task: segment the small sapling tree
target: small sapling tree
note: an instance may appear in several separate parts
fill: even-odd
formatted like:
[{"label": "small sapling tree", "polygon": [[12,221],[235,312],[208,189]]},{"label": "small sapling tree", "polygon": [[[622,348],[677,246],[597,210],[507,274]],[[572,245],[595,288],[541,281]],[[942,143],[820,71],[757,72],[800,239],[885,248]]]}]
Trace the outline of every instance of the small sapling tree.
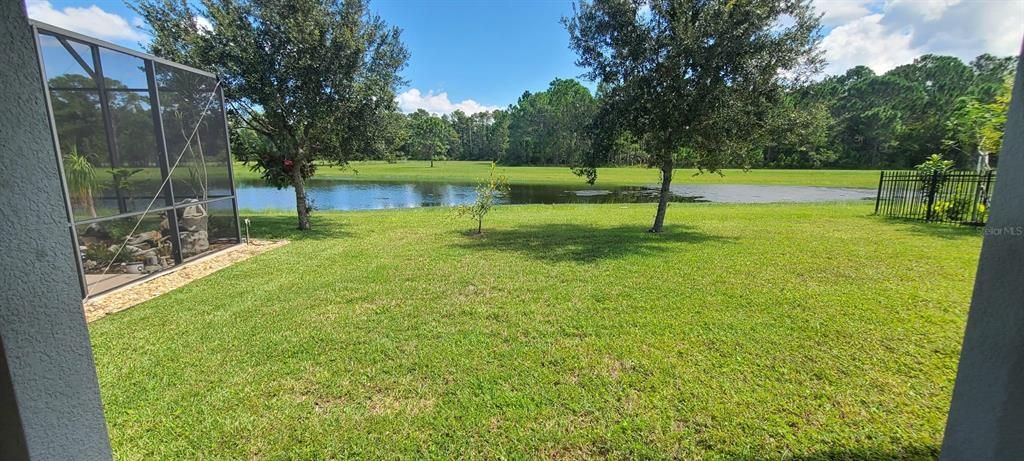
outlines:
[{"label": "small sapling tree", "polygon": [[491,164],[488,178],[477,185],[476,190],[477,197],[473,203],[468,205],[462,205],[456,208],[456,216],[468,216],[474,219],[478,225],[474,235],[482,235],[482,226],[484,218],[494,206],[497,197],[509,191],[509,186],[507,178],[503,175],[498,175],[496,171],[496,165],[493,161]]}]

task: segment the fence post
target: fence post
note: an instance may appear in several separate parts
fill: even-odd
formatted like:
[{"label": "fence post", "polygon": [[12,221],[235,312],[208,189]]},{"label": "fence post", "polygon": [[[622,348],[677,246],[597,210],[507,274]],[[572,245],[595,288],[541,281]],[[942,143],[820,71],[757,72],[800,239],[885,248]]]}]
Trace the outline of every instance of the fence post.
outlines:
[{"label": "fence post", "polygon": [[933,217],[933,208],[940,172],[936,170],[932,174],[930,183],[928,186],[928,192],[926,214],[926,222],[932,221]]},{"label": "fence post", "polygon": [[878,215],[879,212],[881,195],[885,174],[884,169],[880,173],[880,177],[879,182],[878,189],[876,197],[876,201],[874,215]]},{"label": "fence post", "polygon": [[990,199],[992,196],[992,191],[991,189],[993,176],[996,170],[990,170],[987,172],[984,193],[984,198],[983,198],[985,206],[988,207],[990,206]]}]

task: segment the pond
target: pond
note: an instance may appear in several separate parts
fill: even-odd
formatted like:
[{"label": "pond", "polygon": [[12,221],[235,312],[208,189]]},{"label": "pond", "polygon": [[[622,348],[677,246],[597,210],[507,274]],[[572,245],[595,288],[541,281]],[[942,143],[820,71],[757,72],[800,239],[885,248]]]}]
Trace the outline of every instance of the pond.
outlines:
[{"label": "pond", "polygon": [[[363,210],[441,206],[455,206],[472,202],[475,198],[475,186],[471,184],[424,182],[374,182],[314,179],[307,184],[307,193],[316,210]],[[766,203],[771,202],[809,202],[874,199],[874,190],[793,186],[723,185],[679,185],[672,188],[672,202]],[[657,202],[658,192],[657,186],[627,187],[604,187],[581,185],[512,185],[509,193],[500,199],[500,203],[513,204],[600,203],[634,203]],[[260,182],[244,181],[237,185],[239,208],[253,210],[295,210],[294,192],[289,188],[279,190]]]}]

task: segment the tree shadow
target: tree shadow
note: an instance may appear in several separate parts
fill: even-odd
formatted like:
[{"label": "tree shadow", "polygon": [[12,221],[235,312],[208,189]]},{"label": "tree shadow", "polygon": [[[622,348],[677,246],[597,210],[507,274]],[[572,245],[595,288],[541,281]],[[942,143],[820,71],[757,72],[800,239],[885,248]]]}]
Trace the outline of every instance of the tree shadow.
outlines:
[{"label": "tree shadow", "polygon": [[590,263],[602,260],[618,259],[629,255],[647,255],[666,251],[679,244],[690,244],[734,242],[736,238],[710,235],[687,226],[677,225],[666,226],[661,234],[648,233],[645,226],[596,227],[576,224],[541,224],[499,230],[485,230],[484,235],[464,235],[456,245],[461,248],[519,253],[540,261]]},{"label": "tree shadow", "polygon": [[268,239],[286,239],[294,241],[305,240],[322,240],[339,239],[351,235],[348,231],[344,230],[340,224],[327,219],[320,219],[314,214],[311,218],[312,229],[307,231],[301,231],[297,229],[297,218],[293,215],[279,215],[247,214],[243,212],[239,215],[243,238],[245,234],[244,219],[249,218],[251,222],[250,227],[250,234],[251,238]]},{"label": "tree shadow", "polygon": [[805,455],[779,456],[772,457],[766,456],[738,456],[729,458],[746,461],[766,461],[773,460],[806,461],[879,461],[900,460],[904,461],[931,460],[938,459],[940,450],[938,446],[916,445],[885,449],[872,447],[848,449],[830,449]]},{"label": "tree shadow", "polygon": [[886,217],[880,218],[890,224],[898,224],[904,226],[909,232],[921,235],[953,240],[968,238],[982,235],[984,231],[984,226],[959,225],[950,223],[926,222],[902,218]]}]

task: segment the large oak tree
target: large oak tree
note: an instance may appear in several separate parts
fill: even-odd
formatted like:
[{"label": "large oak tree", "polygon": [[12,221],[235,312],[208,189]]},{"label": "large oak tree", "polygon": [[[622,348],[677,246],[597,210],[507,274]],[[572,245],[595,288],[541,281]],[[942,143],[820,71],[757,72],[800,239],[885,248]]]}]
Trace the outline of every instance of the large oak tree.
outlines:
[{"label": "large oak tree", "polygon": [[[785,84],[814,72],[820,67],[819,18],[807,0],[595,0],[580,2],[573,16],[564,20],[571,37],[571,46],[578,54],[578,64],[589,70],[588,76],[601,84],[602,105],[600,118],[614,120],[615,126],[643,139],[648,154],[647,163],[661,170],[662,181],[658,209],[651,232],[662,231],[676,157],[685,151],[695,166],[710,173],[757,155],[770,121],[773,106],[778,102]],[[596,162],[580,170],[592,178]]]},{"label": "large oak tree", "polygon": [[218,73],[233,112],[248,128],[266,138],[265,150],[254,155],[255,167],[271,183],[279,187],[294,186],[299,229],[310,229],[309,210],[305,192],[305,181],[315,172],[315,160],[343,163],[351,157],[385,149],[387,131],[374,128],[390,123],[390,114],[396,110],[395,91],[402,82],[398,74],[409,56],[400,39],[400,31],[369,12],[366,0],[202,0],[198,9],[185,0],[144,0],[134,8],[152,30],[151,53]]}]

